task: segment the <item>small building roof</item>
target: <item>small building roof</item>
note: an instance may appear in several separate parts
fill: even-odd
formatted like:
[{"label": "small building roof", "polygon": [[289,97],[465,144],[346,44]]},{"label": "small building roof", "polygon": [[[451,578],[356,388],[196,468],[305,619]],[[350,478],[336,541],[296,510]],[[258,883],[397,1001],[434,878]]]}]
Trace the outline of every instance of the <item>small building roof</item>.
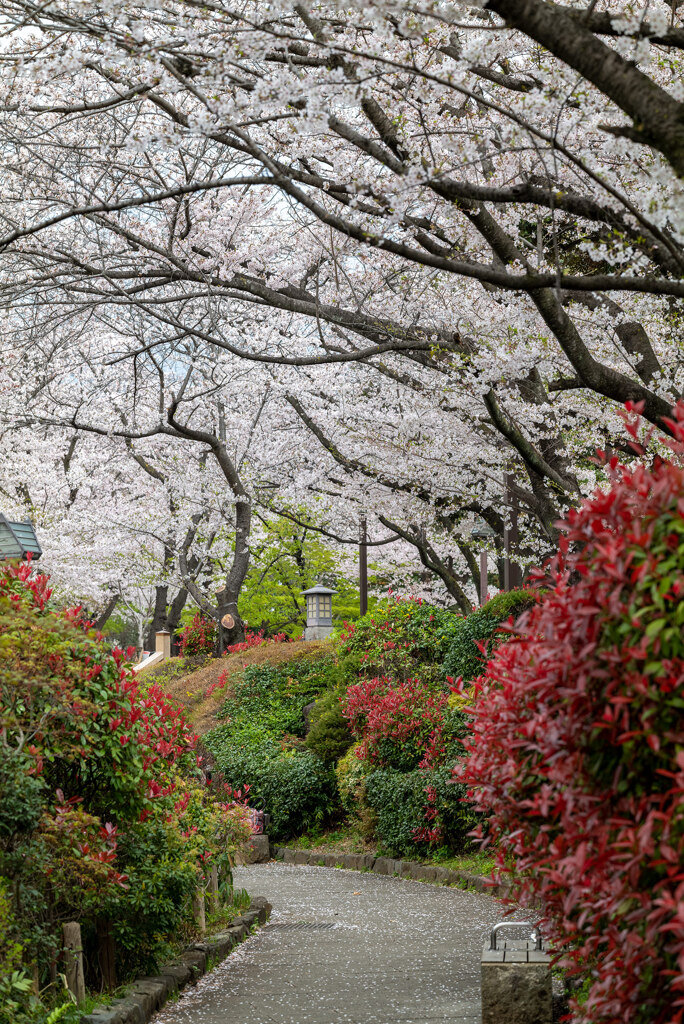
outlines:
[{"label": "small building roof", "polygon": [[18,522],[10,521],[0,513],[0,560],[17,558],[22,559],[29,554],[36,559],[41,556],[42,550],[36,536],[33,526],[29,520]]}]

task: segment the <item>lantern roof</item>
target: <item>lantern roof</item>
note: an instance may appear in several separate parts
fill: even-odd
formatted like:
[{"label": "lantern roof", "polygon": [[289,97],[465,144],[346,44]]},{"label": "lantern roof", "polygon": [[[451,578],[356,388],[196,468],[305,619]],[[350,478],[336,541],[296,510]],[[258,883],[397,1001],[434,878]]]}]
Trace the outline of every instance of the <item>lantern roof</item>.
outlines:
[{"label": "lantern roof", "polygon": [[43,554],[34,529],[29,519],[22,522],[10,521],[0,513],[0,560],[17,558],[22,560],[30,554],[35,560]]},{"label": "lantern roof", "polygon": [[331,595],[337,592],[336,590],[324,586],[320,584],[316,584],[315,586],[307,590],[302,591],[302,595]]},{"label": "lantern roof", "polygon": [[480,516],[476,516],[474,524],[471,532],[471,536],[476,539],[485,538],[492,538],[496,536],[496,531]]}]

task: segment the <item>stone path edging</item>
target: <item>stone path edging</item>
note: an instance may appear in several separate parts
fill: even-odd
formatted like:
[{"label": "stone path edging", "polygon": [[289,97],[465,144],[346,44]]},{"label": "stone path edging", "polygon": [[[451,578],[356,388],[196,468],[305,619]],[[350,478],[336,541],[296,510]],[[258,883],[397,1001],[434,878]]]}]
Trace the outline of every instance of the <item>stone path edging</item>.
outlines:
[{"label": "stone path edging", "polygon": [[367,854],[324,853],[271,845],[271,855],[277,860],[281,860],[286,864],[331,867],[340,867],[353,870],[367,870],[378,874],[446,885],[463,885],[500,898],[507,898],[510,894],[510,887],[504,884],[494,884],[488,878],[463,871],[406,860],[383,857],[377,857]]},{"label": "stone path edging", "polygon": [[79,1024],[146,1024],[157,1010],[161,1008],[171,996],[175,995],[189,984],[193,984],[213,966],[227,957],[237,945],[249,935],[251,927],[257,923],[263,925],[268,920],[272,907],[265,897],[254,897],[248,910],[232,921],[228,929],[191,945],[173,962],[164,966],[158,976],[140,978],[131,983],[129,993],[124,997],[114,1000],[110,1005],[97,1007],[93,1012],[81,1016]]}]

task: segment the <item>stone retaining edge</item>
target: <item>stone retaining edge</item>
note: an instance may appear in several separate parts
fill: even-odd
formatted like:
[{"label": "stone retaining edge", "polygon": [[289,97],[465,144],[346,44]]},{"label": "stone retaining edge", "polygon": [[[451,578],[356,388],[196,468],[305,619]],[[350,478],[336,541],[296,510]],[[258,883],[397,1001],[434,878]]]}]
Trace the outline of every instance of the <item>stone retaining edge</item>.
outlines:
[{"label": "stone retaining edge", "polygon": [[274,859],[282,861],[286,864],[331,867],[340,867],[353,870],[368,870],[378,874],[446,885],[465,885],[478,891],[502,898],[506,898],[511,894],[509,885],[493,883],[488,877],[471,874],[472,873],[412,861],[382,857],[375,857],[369,854],[317,853],[311,851],[271,845],[271,855]]},{"label": "stone retaining edge", "polygon": [[210,936],[189,946],[175,961],[164,966],[158,976],[140,978],[131,983],[128,994],[124,997],[116,999],[109,1005],[96,1007],[92,1013],[81,1015],[80,1024],[146,1024],[157,1011],[162,1008],[170,997],[179,993],[189,984],[194,984],[207,972],[209,962],[213,966],[227,957],[237,945],[249,935],[251,927],[257,923],[263,926],[269,918],[272,908],[265,897],[255,897],[251,902],[248,910],[232,921],[230,926],[223,932]]}]

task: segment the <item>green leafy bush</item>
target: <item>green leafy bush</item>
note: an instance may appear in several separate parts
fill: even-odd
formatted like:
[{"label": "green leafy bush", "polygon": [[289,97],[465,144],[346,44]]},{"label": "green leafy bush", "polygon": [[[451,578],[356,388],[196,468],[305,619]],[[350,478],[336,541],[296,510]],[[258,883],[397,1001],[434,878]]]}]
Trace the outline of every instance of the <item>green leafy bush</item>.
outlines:
[{"label": "green leafy bush", "polygon": [[[467,682],[478,676],[482,670],[484,659],[478,645],[486,642],[486,649],[489,655],[497,643],[497,634],[500,624],[512,616],[514,619],[536,603],[537,595],[533,591],[522,589],[497,594],[482,607],[465,617],[458,619],[443,662],[443,673],[454,679],[460,677]],[[498,639],[504,639],[504,634],[500,633]]]},{"label": "green leafy bush", "polygon": [[271,816],[270,835],[276,839],[286,839],[321,824],[334,807],[335,780],[333,774],[315,754],[299,745],[276,739],[260,726],[246,725],[239,729],[227,725],[218,727],[205,737],[206,746],[211,752],[227,784],[235,788],[249,785],[250,803],[265,810]]},{"label": "green leafy bush", "polygon": [[342,692],[337,688],[327,692],[318,699],[310,715],[311,727],[306,738],[306,746],[321,758],[326,764],[332,764],[342,757],[353,743],[353,738],[342,708]]},{"label": "green leafy bush", "polygon": [[418,769],[405,773],[392,769],[374,769],[364,780],[364,798],[375,817],[375,833],[382,848],[390,856],[416,857],[420,852],[420,842],[426,830],[426,804],[431,810],[431,821],[439,823],[442,834],[442,844],[456,853],[468,844],[467,833],[474,828],[478,820],[470,805],[462,802],[466,792],[465,785],[451,785],[451,769],[445,765],[432,770]]},{"label": "green leafy bush", "polygon": [[303,709],[320,695],[330,683],[330,676],[335,670],[333,661],[329,658],[308,660],[297,660],[278,666],[265,664],[246,667],[243,677],[231,680],[233,694],[224,702],[218,716],[229,721],[232,729],[240,729],[248,723],[258,723],[260,729],[276,738],[288,735],[303,737],[305,728]]},{"label": "green leafy bush", "polygon": [[[228,856],[250,832],[246,810],[222,803],[196,781],[195,740],[179,707],[174,706],[154,682],[142,688],[119,649],[112,650],[81,618],[79,608],[65,611],[51,605],[47,579],[25,564],[0,566],[0,719],[4,728],[0,752],[0,874],[10,882],[11,913],[0,910],[0,957],[19,942],[25,962],[37,966],[40,986],[49,982],[49,966],[59,951],[62,921],[75,920],[82,924],[87,962],[97,965],[96,949],[87,946],[98,916],[110,916],[122,924],[117,947],[119,978],[153,964],[154,952],[189,919],[189,891],[201,882],[208,861]],[[23,997],[20,978],[1,998],[22,1003],[42,1021],[40,1003],[31,1009]],[[142,871],[140,887],[131,882]]]},{"label": "green leafy bush", "polygon": [[416,663],[424,666],[437,665],[442,661],[462,618],[449,611],[428,605],[420,599],[391,596],[389,600],[378,605],[374,610],[353,624],[347,623],[340,636],[340,651],[343,656],[357,657],[362,674],[366,676],[385,675],[402,680],[415,673]]},{"label": "green leafy bush", "polygon": [[119,844],[119,852],[126,869],[129,888],[109,898],[102,909],[113,922],[119,970],[123,977],[137,973],[152,974],[160,968],[159,955],[164,952],[164,939],[178,934],[190,913],[190,904],[197,885],[197,875],[194,858],[187,856],[186,842],[178,829],[163,821],[137,823],[129,828]]}]

